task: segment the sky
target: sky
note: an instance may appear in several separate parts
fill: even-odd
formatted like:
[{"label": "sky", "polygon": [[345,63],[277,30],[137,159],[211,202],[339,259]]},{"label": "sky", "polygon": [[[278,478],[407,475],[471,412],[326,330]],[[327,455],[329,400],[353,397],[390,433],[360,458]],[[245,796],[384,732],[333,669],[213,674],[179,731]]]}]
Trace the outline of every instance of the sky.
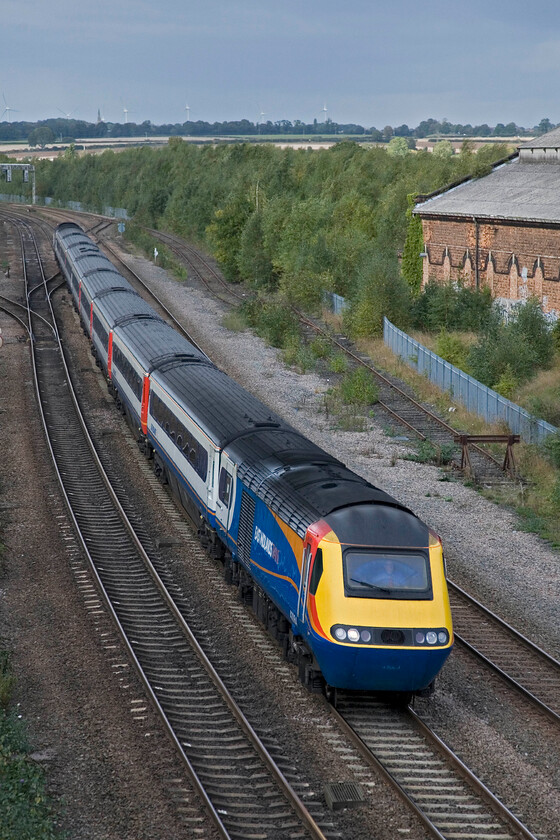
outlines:
[{"label": "sky", "polygon": [[367,127],[415,125],[430,117],[465,124],[512,122],[530,129],[546,116],[554,123],[560,122],[560,2],[556,0],[467,0],[221,0],[1,0],[0,112],[11,107],[0,119],[36,121],[66,114],[94,123],[98,112],[108,122],[182,123],[187,119],[213,121],[247,119],[255,123],[282,120],[322,121],[327,117],[338,123],[357,123]]}]

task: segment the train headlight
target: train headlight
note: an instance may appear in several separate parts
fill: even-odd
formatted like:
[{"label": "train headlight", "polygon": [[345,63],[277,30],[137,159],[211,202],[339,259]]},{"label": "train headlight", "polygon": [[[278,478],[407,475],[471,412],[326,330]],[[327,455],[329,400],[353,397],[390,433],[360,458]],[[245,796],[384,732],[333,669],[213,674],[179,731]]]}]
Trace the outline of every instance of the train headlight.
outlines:
[{"label": "train headlight", "polygon": [[345,629],[341,627],[337,627],[334,634],[337,639],[341,641],[345,640],[347,636],[347,633]]},{"label": "train headlight", "polygon": [[366,629],[365,629],[361,631],[360,636],[362,642],[367,643],[371,642],[372,638],[372,635],[370,631]]},{"label": "train headlight", "polygon": [[360,640],[360,632],[355,628],[349,628],[348,633],[348,637],[349,641],[356,643]]},{"label": "train headlight", "polygon": [[418,646],[423,646],[427,645],[431,646],[438,645],[442,646],[449,644],[449,633],[446,628],[431,628],[429,629],[416,629],[413,634],[414,644]]}]

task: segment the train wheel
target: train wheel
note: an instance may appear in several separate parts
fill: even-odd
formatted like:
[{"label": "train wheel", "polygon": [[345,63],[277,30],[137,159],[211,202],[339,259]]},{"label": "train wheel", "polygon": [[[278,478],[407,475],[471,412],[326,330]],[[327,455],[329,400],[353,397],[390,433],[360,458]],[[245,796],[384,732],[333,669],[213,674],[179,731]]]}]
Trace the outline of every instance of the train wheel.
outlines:
[{"label": "train wheel", "polygon": [[338,696],[338,689],[329,685],[325,682],[324,686],[324,690],[325,696],[330,705],[332,705],[336,710],[337,706]]},{"label": "train wheel", "polygon": [[167,476],[165,468],[157,456],[154,459],[154,472],[157,478],[163,486],[168,483]]}]

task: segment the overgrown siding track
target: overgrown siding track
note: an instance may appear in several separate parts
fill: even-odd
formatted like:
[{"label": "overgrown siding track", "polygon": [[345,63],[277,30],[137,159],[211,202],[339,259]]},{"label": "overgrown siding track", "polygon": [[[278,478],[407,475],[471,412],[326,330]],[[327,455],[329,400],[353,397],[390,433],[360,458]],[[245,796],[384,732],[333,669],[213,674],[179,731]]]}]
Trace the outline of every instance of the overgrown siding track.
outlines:
[{"label": "overgrown siding track", "polygon": [[[314,335],[319,335],[348,357],[353,365],[365,367],[375,379],[379,389],[379,400],[377,404],[385,413],[389,422],[397,422],[417,439],[430,441],[436,448],[446,447],[455,450],[454,461],[458,465],[461,459],[453,438],[459,433],[438,416],[428,407],[419,402],[406,392],[400,382],[378,370],[366,356],[356,352],[354,345],[344,335],[334,335],[319,324],[299,311],[294,310],[302,325],[303,329]],[[169,247],[175,255],[187,268],[190,277],[194,276],[210,293],[230,306],[239,305],[246,297],[231,284],[226,283],[204,255],[175,236],[152,229],[148,232]],[[506,479],[501,465],[491,453],[476,445],[471,445],[471,465],[476,479],[481,482],[500,482]]]},{"label": "overgrown siding track", "polygon": [[[38,392],[48,440],[71,515],[107,605],[149,693],[179,751],[219,835],[225,838],[325,838],[323,833],[276,766],[223,685],[162,584],[111,489],[100,462],[90,447],[85,424],[74,401],[67,371],[48,304],[35,241],[29,226],[20,223],[28,290],[33,288],[33,345]],[[184,819],[194,828],[200,825],[196,806]]]}]

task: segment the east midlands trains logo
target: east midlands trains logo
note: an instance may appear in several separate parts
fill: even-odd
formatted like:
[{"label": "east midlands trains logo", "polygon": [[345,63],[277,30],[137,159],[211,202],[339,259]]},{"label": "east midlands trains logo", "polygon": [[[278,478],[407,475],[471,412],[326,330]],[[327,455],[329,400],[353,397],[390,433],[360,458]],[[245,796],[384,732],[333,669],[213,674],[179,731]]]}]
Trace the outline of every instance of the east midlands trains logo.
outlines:
[{"label": "east midlands trains logo", "polygon": [[257,525],[255,528],[254,539],[256,543],[262,547],[262,548],[276,564],[279,562],[279,551],[270,538],[263,533]]}]

